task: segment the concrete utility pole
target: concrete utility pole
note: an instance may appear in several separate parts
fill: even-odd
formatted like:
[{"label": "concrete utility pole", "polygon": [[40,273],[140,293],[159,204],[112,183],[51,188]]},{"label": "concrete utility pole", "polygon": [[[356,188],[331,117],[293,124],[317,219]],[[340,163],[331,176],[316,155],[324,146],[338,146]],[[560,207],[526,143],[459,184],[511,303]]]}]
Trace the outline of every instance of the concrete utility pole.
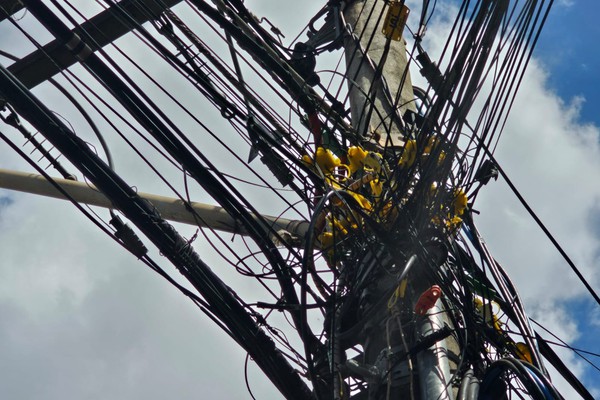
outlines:
[{"label": "concrete utility pole", "polygon": [[[346,57],[352,122],[359,133],[369,137],[375,132],[381,136],[373,138],[380,146],[402,146],[404,142],[404,134],[399,118],[408,110],[415,110],[412,85],[407,65],[407,58],[404,38],[397,40],[389,40],[381,33],[384,27],[385,17],[384,1],[363,0],[350,1],[344,11],[347,34],[344,43]],[[369,111],[372,102],[375,109]],[[381,71],[375,72],[379,66]]]},{"label": "concrete utility pole", "polygon": [[[445,340],[438,340],[430,347],[422,350],[410,360],[399,355],[416,344],[423,338],[429,336],[443,328],[446,320],[439,300],[426,316],[418,316],[414,318],[415,329],[397,329],[401,314],[411,314],[420,295],[432,285],[423,274],[416,271],[427,267],[426,260],[419,260],[416,255],[424,252],[415,250],[415,255],[407,260],[393,260],[384,254],[374,254],[358,268],[363,268],[375,258],[383,259],[387,267],[372,271],[375,282],[367,289],[368,293],[361,297],[370,299],[364,309],[369,309],[381,303],[362,330],[362,343],[364,350],[364,368],[376,367],[378,378],[371,378],[368,400],[393,399],[449,400],[453,398],[450,383],[451,376]],[[356,0],[347,5],[344,14],[348,34],[344,42],[348,71],[352,124],[368,141],[365,145],[378,145],[390,151],[401,148],[405,142],[408,133],[403,130],[402,117],[407,110],[415,110],[413,91],[407,61],[405,42],[401,35],[401,31],[386,35],[382,34],[387,9],[392,8],[395,14],[390,18],[403,26],[407,10],[402,1],[388,4],[382,0]],[[389,307],[386,297],[398,284],[398,274],[411,267],[409,286],[403,304]],[[389,361],[395,357],[403,359],[398,363]],[[395,265],[396,274],[390,272],[391,265]],[[396,327],[387,332],[387,326]],[[387,388],[389,378],[392,382]]]}]

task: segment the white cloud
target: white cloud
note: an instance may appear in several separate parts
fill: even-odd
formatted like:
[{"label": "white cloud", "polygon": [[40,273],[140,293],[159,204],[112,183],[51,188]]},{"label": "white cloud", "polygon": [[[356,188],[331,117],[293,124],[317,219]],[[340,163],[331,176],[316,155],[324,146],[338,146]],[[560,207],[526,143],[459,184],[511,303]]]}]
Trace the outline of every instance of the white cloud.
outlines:
[{"label": "white cloud", "polygon": [[567,7],[571,7],[575,5],[575,0],[559,0],[557,3],[558,6]]},{"label": "white cloud", "polygon": [[[598,278],[593,268],[599,245],[597,234],[591,230],[588,221],[591,213],[596,209],[600,195],[600,183],[589,178],[600,171],[599,150],[598,141],[600,134],[598,127],[577,123],[579,99],[567,105],[545,88],[545,74],[536,63],[532,63],[519,95],[497,153],[497,158],[518,189],[561,244],[593,286]],[[523,208],[519,206],[511,195],[504,195],[507,189],[503,183],[493,183],[482,193],[479,205],[482,209],[481,221],[488,240],[502,255],[501,259],[514,277],[528,283],[528,287],[523,296],[540,299],[548,295],[548,289],[556,288],[552,294],[554,299],[563,299],[583,294],[582,287],[559,254],[544,237]],[[560,281],[555,280],[557,276],[563,276]]]},{"label": "white cloud", "polygon": [[[496,154],[496,158],[523,196],[574,262],[593,288],[600,288],[600,280],[595,266],[598,260],[599,243],[598,230],[590,225],[590,215],[597,214],[600,197],[600,183],[594,177],[600,175],[600,130],[597,126],[579,123],[579,111],[584,98],[575,98],[566,103],[547,87],[547,73],[535,59],[529,67]],[[498,182],[491,182],[481,193],[476,206],[482,213],[477,219],[486,240],[515,283],[530,313],[544,325],[568,342],[572,342],[580,336],[592,332],[581,332],[577,321],[566,307],[564,301],[576,298],[591,298],[587,291],[559,253],[536,225],[500,178]],[[561,357],[575,374],[581,377],[588,366],[568,350],[557,350]],[[567,399],[576,395],[566,383],[555,374],[554,382]]]},{"label": "white cloud", "polygon": [[0,223],[0,252],[3,256],[0,265],[0,330],[3,379],[0,388],[7,397],[25,399],[71,397],[97,399],[162,399],[170,397],[187,398],[197,397],[199,393],[214,399],[240,398],[246,396],[243,381],[243,356],[236,346],[185,297],[107,238],[87,221],[80,218],[71,206],[60,201],[21,196],[4,211],[8,217]]}]

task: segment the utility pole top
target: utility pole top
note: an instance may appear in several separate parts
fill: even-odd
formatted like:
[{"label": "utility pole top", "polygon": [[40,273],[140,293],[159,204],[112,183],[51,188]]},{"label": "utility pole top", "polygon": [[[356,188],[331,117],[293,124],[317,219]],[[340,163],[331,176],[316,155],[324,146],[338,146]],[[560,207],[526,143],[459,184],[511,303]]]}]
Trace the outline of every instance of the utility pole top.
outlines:
[{"label": "utility pole top", "polygon": [[407,134],[403,126],[402,117],[407,110],[415,111],[413,89],[409,70],[404,37],[397,40],[386,38],[382,32],[386,21],[385,15],[389,9],[384,1],[352,1],[346,7],[343,13],[347,30],[344,42],[347,66],[347,73],[350,97],[352,122],[355,128],[363,138],[384,147],[400,147],[404,144]]}]

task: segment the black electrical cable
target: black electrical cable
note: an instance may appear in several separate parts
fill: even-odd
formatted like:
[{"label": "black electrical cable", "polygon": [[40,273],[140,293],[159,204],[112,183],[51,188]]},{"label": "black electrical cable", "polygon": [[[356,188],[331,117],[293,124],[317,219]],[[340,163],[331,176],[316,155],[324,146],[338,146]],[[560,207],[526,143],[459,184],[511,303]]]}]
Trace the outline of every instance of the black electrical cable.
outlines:
[{"label": "black electrical cable", "polygon": [[[305,240],[306,241],[302,263],[302,267],[300,285],[300,298],[301,316],[300,320],[301,338],[305,338],[308,333],[308,320],[306,304],[307,304],[307,289],[308,283],[307,279],[309,268],[314,268],[310,259],[312,256],[312,247],[314,246],[315,234],[316,218],[313,218],[310,223]],[[318,382],[319,377],[317,373],[312,359],[313,349],[311,349],[311,343],[305,339],[303,341],[308,372],[314,388],[314,394],[318,400],[320,397],[320,386]],[[324,209],[328,201],[336,192],[330,191],[322,197],[315,207],[313,216],[318,216]]]},{"label": "black electrical cable", "polygon": [[[545,390],[546,397],[551,397],[557,400],[563,400],[563,397],[557,390],[551,382],[548,376],[541,371],[533,365],[527,362],[515,359],[512,361],[518,361],[522,363],[525,367],[527,369],[531,371],[535,377],[535,378],[540,380]],[[548,391],[551,396],[546,395]]]},{"label": "black electrical cable", "polygon": [[[289,107],[290,112],[295,111],[298,116],[301,117],[301,113],[296,111],[296,109],[292,101],[288,100],[281,91],[277,89],[275,85],[262,73],[242,54],[238,52],[237,56],[244,60],[244,61],[260,78],[273,92],[281,100]],[[202,50],[206,50],[207,54],[210,54],[211,60],[218,60],[218,62],[213,62],[213,64],[222,66],[217,67],[227,78],[234,86],[239,86],[239,81],[233,77],[234,70],[229,70],[228,73],[224,73],[220,68],[225,68],[223,60],[208,46],[194,38],[193,43],[201,50],[203,54],[206,53]],[[224,41],[226,40],[224,34],[216,30],[216,29],[200,11],[194,7],[190,9],[196,14]],[[293,147],[299,150],[301,149],[297,147],[296,141],[293,137],[289,137],[288,143]],[[268,105],[264,99],[260,99],[264,107],[274,113],[276,112]],[[300,138],[296,132],[289,131],[290,134],[295,133],[296,139]],[[285,126],[285,121],[281,120],[280,123]],[[259,97],[253,90],[254,97]]]},{"label": "black electrical cable", "polygon": [[[101,230],[125,249],[128,250],[127,246],[121,241],[111,232],[101,224],[65,190],[41,168],[36,164],[17,146],[0,131],[0,136],[10,147],[33,167],[66,198],[81,212]],[[180,285],[175,281],[146,254],[141,260],[184,294],[188,297],[208,316],[231,337],[235,340],[235,338],[231,333],[228,328],[217,319],[213,315],[210,311],[211,306],[192,292]]]},{"label": "black electrical cable", "polygon": [[547,398],[544,393],[544,389],[540,385],[538,381],[534,378],[533,373],[529,371],[519,362],[513,359],[501,359],[492,363],[486,371],[485,375],[481,382],[479,395],[479,399],[484,400],[494,400],[498,397],[492,397],[500,394],[494,391],[501,389],[494,384],[498,380],[506,380],[508,384],[508,378],[503,378],[503,374],[508,371],[512,372],[525,387],[529,396],[536,400],[553,400]]},{"label": "black electrical cable", "polygon": [[[600,353],[597,353],[577,348],[571,346],[557,336],[532,318],[529,318],[532,322],[538,326],[553,337],[559,341],[559,343],[550,341],[546,339],[542,339],[545,343],[556,345],[568,349],[572,351],[584,360],[594,368],[600,372],[600,368],[585,357],[580,353],[591,355],[596,357],[600,357]],[[539,336],[536,332],[536,337],[540,337]]]},{"label": "black electrical cable", "polygon": [[[180,20],[175,13],[169,10],[165,12],[168,17],[198,50],[203,55],[210,61],[225,78],[231,84],[239,90],[241,90],[242,83],[234,75],[234,71],[227,65],[223,61],[216,53],[196,36],[189,27]],[[260,109],[260,114],[269,120],[277,132],[285,132],[289,130],[284,128],[285,122],[265,100],[260,98],[256,92],[250,87],[245,86],[245,90],[253,95],[248,99],[253,106]],[[302,150],[297,144],[298,140],[294,140],[291,136],[287,142],[298,151]],[[249,62],[238,51],[237,55],[247,63]],[[250,67],[264,79],[263,75],[259,73],[252,65]],[[279,95],[279,91],[275,90],[274,86],[270,86],[273,91]],[[292,103],[287,103],[289,107]],[[293,133],[289,131],[289,136]]]},{"label": "black electrical cable", "polygon": [[[155,137],[169,152],[174,157],[180,160],[184,166],[190,165],[188,169],[194,177],[224,208],[243,223],[249,232],[263,249],[266,256],[271,259],[271,264],[277,268],[285,295],[292,302],[297,302],[289,276],[286,276],[279,254],[264,246],[274,247],[267,235],[263,233],[264,228],[246,211],[230,193],[237,192],[231,185],[227,185],[227,189],[212,175],[172,133],[171,129],[175,130],[180,138],[211,168],[211,164],[188,139],[156,106],[151,107],[168,123],[168,127],[144,104],[138,98],[94,53],[90,53],[83,61],[85,65],[95,72],[97,77],[108,86],[116,97]],[[32,3],[37,3],[32,11],[61,39],[68,42],[73,35],[60,20],[41,3],[31,0]],[[147,103],[154,104],[138,88],[138,92]],[[260,214],[254,212],[260,222]],[[252,210],[251,206],[246,202],[246,206]],[[120,68],[113,64],[113,68]],[[238,197],[242,202],[244,198]],[[134,84],[129,79],[129,84]]]},{"label": "black electrical cable", "polygon": [[[145,75],[178,106],[197,123],[200,125],[220,144],[242,163],[244,162],[241,157],[232,149],[226,144],[224,140],[217,135],[210,129],[200,121],[196,115],[179,101],[152,77],[140,66],[135,63],[130,59],[131,62]],[[251,169],[253,173],[267,185],[267,181],[258,173]],[[298,194],[299,190],[292,184],[290,184]],[[278,196],[290,206],[286,199],[281,196]],[[280,150],[281,148],[278,144],[277,148]],[[126,58],[127,54],[122,53]],[[271,190],[275,190],[272,186]]]},{"label": "black electrical cable", "polygon": [[199,297],[199,296],[183,286],[176,281],[153,260],[147,255],[140,259],[140,260],[182,293],[196,304],[204,314],[208,316],[211,320],[234,340],[239,343],[238,340],[226,325],[222,323],[214,313],[213,307],[203,299]]},{"label": "black electrical cable", "polygon": [[257,400],[256,399],[251,389],[248,374],[248,365],[250,358],[249,354],[247,354],[245,358],[244,365],[244,375],[245,383],[248,393],[253,400]]},{"label": "black electrical cable", "polygon": [[536,332],[536,337],[540,347],[540,351],[543,355],[556,369],[563,377],[581,396],[584,400],[594,400],[594,397],[571,371],[557,354],[551,348],[544,339],[542,339]]},{"label": "black electrical cable", "polygon": [[129,25],[136,28],[141,35],[164,56],[169,63],[183,71],[194,79],[202,88],[206,97],[212,100],[217,106],[221,108],[221,112],[224,116],[228,115],[232,118],[237,117],[241,117],[239,110],[232,104],[220,93],[216,90],[209,77],[200,70],[191,68],[187,64],[183,62],[173,54],[161,43],[148,32],[142,25],[138,23],[117,3],[112,0],[105,0],[115,12],[119,11],[119,16]]},{"label": "black electrical cable", "polygon": [[[506,123],[506,119],[514,101],[516,92],[523,78],[524,71],[530,60],[533,49],[552,4],[548,5],[543,17],[539,21],[539,16],[543,8],[543,3],[538,10],[532,24],[533,11],[532,4],[529,14],[529,18],[524,18],[525,9],[521,10],[518,20],[522,27],[520,35],[514,37],[506,58],[498,55],[497,63],[501,60],[501,72],[507,67],[509,71],[503,72],[501,77],[494,79],[491,93],[486,106],[491,112],[484,127],[480,127],[481,118],[473,130],[479,133],[480,141],[490,147],[493,138],[496,137],[496,145]],[[488,131],[497,131],[503,114],[504,119],[497,135],[489,135],[489,139],[485,139]],[[525,35],[525,27],[530,23],[532,26],[524,47],[523,42]],[[481,149],[478,145],[474,158],[476,159]],[[489,102],[492,98],[494,91],[498,92],[493,102]],[[498,52],[502,51],[502,41],[498,46]],[[475,138],[471,137],[471,143],[476,143]],[[513,11],[518,6],[514,4]],[[532,39],[536,27],[535,37]],[[512,98],[509,103],[511,92]],[[510,28],[514,30],[519,28]]]},{"label": "black electrical cable", "polygon": [[[213,136],[215,136],[214,133]],[[188,112],[189,114],[189,111]],[[230,149],[230,151],[231,151],[231,150]]]},{"label": "black electrical cable", "polygon": [[[453,129],[452,126],[457,126],[460,128],[462,122],[458,121],[450,121],[445,126],[449,127],[449,131],[445,134],[448,139],[451,140],[451,135],[455,135],[455,139],[460,133],[460,129]],[[452,301],[460,304],[462,298],[462,302],[466,304],[466,300],[470,297],[468,293],[463,293],[459,291],[451,294],[455,297]],[[499,278],[499,284],[505,287],[507,293],[514,292],[511,284],[505,280],[501,273],[498,272],[494,272]],[[475,96],[480,88],[478,87],[473,90],[468,89],[466,86],[462,86],[463,90],[462,94],[458,94],[461,96],[468,99],[470,95],[471,96]],[[446,289],[450,286],[446,281],[449,278],[441,273],[440,272],[438,279],[442,280]],[[493,113],[490,113],[486,118],[485,122],[482,116],[482,124],[488,124],[492,122]],[[434,202],[434,208],[439,204],[443,204],[444,200],[441,196],[437,196]],[[484,140],[487,144],[491,143],[492,136],[490,132],[490,136],[482,136],[482,140]],[[515,318],[522,319],[522,315],[519,309],[516,313],[510,314]],[[500,266],[495,265],[493,260],[490,255],[489,257],[486,257],[491,265],[489,266],[495,268]],[[432,177],[434,176],[432,171],[424,171],[423,176],[426,174],[424,173],[431,174],[432,178],[431,179],[439,179],[436,174],[436,178]],[[441,113],[440,115],[444,115],[450,112],[446,108],[446,111]],[[308,283],[306,282],[304,286],[305,286],[308,291]],[[483,266],[484,269],[487,262],[481,263],[485,266]],[[234,8],[233,2],[229,4]],[[448,179],[455,179],[452,176]],[[460,181],[460,176],[456,181]],[[415,223],[415,230],[417,226],[417,223]],[[218,172],[211,171],[215,174]],[[478,158],[475,155],[474,159]],[[295,269],[295,266],[290,267]],[[289,262],[287,259],[285,263]],[[504,72],[502,69],[500,72]],[[486,129],[486,135],[488,131]],[[421,223],[419,222],[419,228]],[[522,331],[521,334],[525,334]],[[476,148],[479,150],[479,147]],[[437,157],[437,154],[434,155]],[[428,17],[431,18],[431,16]],[[442,178],[445,179],[445,177]],[[426,222],[429,223],[429,221]],[[299,278],[302,279],[302,277]]]},{"label": "black electrical cable", "polygon": [[534,220],[550,241],[558,251],[582,283],[599,306],[600,304],[600,298],[586,279],[562,247],[550,232],[528,203],[524,198],[510,179],[504,170],[497,161],[491,151],[483,143],[481,145],[486,154],[494,164],[503,178],[506,182],[511,190],[528,213]]},{"label": "black electrical cable", "polygon": [[110,231],[95,218],[61,186],[49,175],[48,175],[44,169],[40,167],[0,130],[0,138],[5,142],[18,154],[26,161],[58,191],[76,207],[81,212],[100,229],[118,243],[122,245],[121,241],[120,243],[111,231]]},{"label": "black electrical cable", "polygon": [[[264,369],[270,371],[270,377],[282,393],[289,393],[290,397],[306,398],[310,395],[308,389],[277,350],[266,334],[255,323],[242,307],[231,295],[229,290],[185,243],[172,227],[158,217],[155,211],[137,196],[134,191],[99,159],[82,140],[70,134],[67,127],[48,110],[3,67],[0,67],[0,88],[14,108],[37,128],[44,131],[48,138],[75,166],[84,171],[94,184],[110,196],[117,207],[144,232],[177,267],[188,266],[194,268],[194,275],[190,275],[194,284],[214,307],[220,308],[219,316],[243,342],[245,346]],[[35,10],[39,3],[26,0],[30,10]],[[244,338],[244,332],[253,334]]]},{"label": "black electrical cable", "polygon": [[[212,241],[203,228],[199,230],[204,237],[212,246],[214,251],[224,260],[236,269],[239,273],[244,274],[251,275],[257,278],[260,283],[275,299],[279,297],[265,284],[262,281],[252,270],[249,265],[245,264],[244,258],[239,256],[238,252],[233,249],[220,235],[217,235],[215,229],[209,228],[222,245],[230,252],[231,256],[237,258],[239,262],[235,263],[232,261],[220,251]],[[185,191],[186,195],[185,198],[178,194],[179,198],[188,205],[192,203],[187,182],[187,174],[184,174],[184,181]],[[208,226],[208,224],[204,223],[201,217],[194,211],[192,207],[188,207],[188,210],[191,210],[193,216],[196,221],[198,226]],[[240,264],[244,265],[246,271],[242,270],[239,266]]]},{"label": "black electrical cable", "polygon": [[523,333],[523,338],[529,347],[532,355],[535,366],[543,370],[543,365],[536,344],[532,339],[534,331],[530,328],[518,295],[514,287],[503,270],[499,265],[491,256],[485,244],[481,242],[479,234],[476,229],[472,220],[468,220],[471,230],[477,238],[479,250],[483,252],[489,267],[499,288],[503,294],[506,301],[510,303],[512,315],[516,317],[515,322]]},{"label": "black electrical cable", "polygon": [[[67,70],[66,71],[62,71],[63,75],[73,86],[105,120],[116,132],[119,132],[121,137],[139,154],[142,159],[145,159],[141,154],[121,132],[115,125],[110,118],[106,117],[99,109],[83,92],[81,87],[85,88],[91,93],[93,93],[97,100],[101,102],[106,107],[113,112],[116,117],[120,119],[134,131],[140,135],[151,146],[167,160],[177,167],[177,165],[160,149],[153,143],[143,136],[140,132],[129,120],[124,117],[123,113],[116,111],[105,99],[92,89],[80,78]],[[40,51],[45,52],[41,44],[40,44],[25,30],[11,18],[9,19],[16,28],[20,30],[38,49]],[[45,53],[46,57],[53,61],[49,54]],[[60,70],[59,65],[55,63],[56,68]],[[72,74],[70,79],[67,74]],[[76,85],[73,80],[77,81]],[[150,167],[152,165],[147,162]]]},{"label": "black electrical cable", "polygon": [[39,142],[36,138],[36,134],[32,134],[21,122],[18,116],[9,104],[7,104],[2,107],[9,112],[7,116],[0,114],[0,118],[6,124],[11,126],[19,131],[27,141],[26,143],[30,143],[34,146],[34,151],[38,151],[41,155],[40,161],[44,157],[56,171],[57,170],[65,179],[76,180],[76,177],[65,169],[58,159],[61,156],[56,157],[51,153],[52,149],[49,150],[45,148],[43,142]]},{"label": "black electrical cable", "polygon": [[[195,7],[230,33],[236,40],[241,47],[258,57],[268,70],[282,86],[285,90],[289,92],[304,109],[308,112],[313,111],[317,106],[326,113],[331,112],[334,117],[333,121],[336,126],[349,137],[353,137],[353,131],[338,114],[329,107],[327,107],[325,102],[317,95],[315,91],[298,78],[296,73],[286,61],[270,52],[271,48],[266,48],[261,45],[262,41],[255,37],[249,37],[245,30],[241,27],[230,21],[221,13],[202,0],[187,0]],[[230,17],[236,21],[240,17],[230,13]]]},{"label": "black electrical cable", "polygon": [[[119,50],[122,55],[128,59],[146,76],[162,91],[193,119],[197,123],[210,133],[212,137],[222,145],[234,156],[241,162],[242,161],[238,154],[230,149],[220,137],[216,135],[201,122],[196,115],[184,106],[171,94],[165,89],[154,79],[141,67],[137,64],[126,54],[120,50]],[[286,150],[278,143],[269,143],[274,145],[274,147],[286,154]],[[257,173],[252,170],[254,174],[266,184],[266,181]],[[297,193],[301,193],[298,187],[297,189],[292,182],[290,186],[295,189]],[[297,159],[289,155],[288,156],[289,159]],[[286,201],[281,195],[282,200]],[[281,130],[281,128],[277,131]]]},{"label": "black electrical cable", "polygon": [[[536,36],[539,34],[539,29],[543,24],[544,20],[533,19],[533,5],[527,9],[530,15],[529,19],[524,19],[525,11],[521,11],[521,13],[517,20],[517,28],[512,28],[512,31],[508,31],[511,35],[515,35],[512,41],[511,50],[509,50],[509,57],[513,57],[520,53],[524,56],[525,52],[521,50],[520,44],[517,47],[517,42],[519,43],[525,39],[524,32],[524,26],[531,22],[533,26],[531,31],[530,38],[535,29],[536,22],[538,23]],[[505,77],[512,75],[512,70],[521,66],[521,61],[518,62],[510,58],[501,58],[498,56],[500,51],[504,51],[503,42],[498,45],[498,49],[494,55],[492,61],[492,66],[496,63],[501,61],[503,65],[508,66],[508,70],[504,71],[504,67],[500,70],[505,72]],[[508,84],[497,84],[493,85],[492,90],[496,90],[500,95],[513,87]],[[481,133],[485,136],[485,133],[490,129],[486,127],[485,131],[483,128]],[[538,16],[542,11],[543,7],[539,7],[537,12]],[[476,87],[473,93],[477,93],[482,87]],[[524,70],[525,63],[524,62],[520,71]],[[465,40],[462,38],[461,40],[457,40],[458,43]],[[509,26],[507,22],[505,20],[506,26]],[[496,102],[501,98],[498,96]],[[491,107],[500,109],[499,105],[498,107]],[[512,17],[508,16],[507,20]],[[519,34],[515,29],[519,30]],[[486,77],[485,73],[482,77]],[[465,150],[465,154],[469,153]],[[496,114],[491,114],[490,117]],[[493,138],[490,135],[490,140]],[[475,153],[476,156],[479,153]],[[491,98],[487,100],[490,101]],[[454,57],[453,59],[455,63]]]},{"label": "black electrical cable", "polygon": [[[0,130],[0,136],[10,147],[33,167],[66,198],[81,212],[101,230],[125,249],[128,250],[127,246],[121,241],[111,232],[101,224],[66,191],[60,185],[32,160],[2,132]],[[141,260],[179,290],[193,301],[207,315],[220,327],[229,335],[233,337],[228,328],[215,318],[209,310],[211,306],[192,292],[180,285],[175,281],[154,262],[149,256],[145,255]]]}]

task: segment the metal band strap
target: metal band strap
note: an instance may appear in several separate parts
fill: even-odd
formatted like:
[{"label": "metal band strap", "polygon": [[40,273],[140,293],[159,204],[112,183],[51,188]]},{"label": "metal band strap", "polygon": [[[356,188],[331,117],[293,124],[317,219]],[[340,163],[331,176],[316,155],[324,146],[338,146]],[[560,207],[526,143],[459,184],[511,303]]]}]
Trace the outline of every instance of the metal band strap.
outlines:
[{"label": "metal band strap", "polygon": [[83,61],[93,53],[92,49],[85,43],[81,39],[77,34],[73,33],[72,37],[65,45],[73,54],[79,61]]}]

